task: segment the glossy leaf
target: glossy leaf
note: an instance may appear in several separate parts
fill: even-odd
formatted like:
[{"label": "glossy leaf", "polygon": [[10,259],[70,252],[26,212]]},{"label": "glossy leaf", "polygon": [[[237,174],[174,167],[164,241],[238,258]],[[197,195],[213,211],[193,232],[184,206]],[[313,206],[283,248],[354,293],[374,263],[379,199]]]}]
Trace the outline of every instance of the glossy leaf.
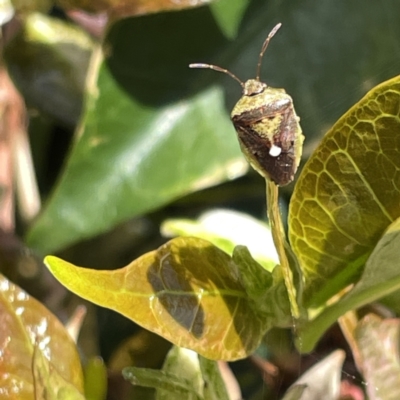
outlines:
[{"label": "glossy leaf", "polygon": [[390,226],[381,239],[370,256],[365,266],[363,273],[358,282],[350,291],[334,304],[327,307],[313,320],[303,325],[298,331],[301,339],[301,350],[305,352],[311,351],[318,340],[329,326],[333,324],[340,316],[350,310],[355,309],[372,302],[395,291],[400,289],[400,217]]},{"label": "glossy leaf", "polygon": [[368,257],[385,230],[400,214],[400,128],[400,78],[396,77],[374,88],[339,120],[326,135],[304,168],[295,188],[290,207],[289,223],[291,244],[300,262],[305,278],[304,297],[307,305],[318,306],[349,284],[357,279]]},{"label": "glossy leaf", "polygon": [[48,400],[55,399],[64,400],[83,399],[83,377],[79,357],[75,345],[62,325],[44,306],[0,275],[0,313],[2,320],[0,327],[0,377],[1,397],[11,400],[30,400],[34,398],[34,392],[38,398],[43,398],[42,394],[46,392]]},{"label": "glossy leaf", "polygon": [[[108,126],[103,125],[101,133],[97,128],[98,121],[94,119],[87,124],[88,133],[77,146],[61,182],[51,201],[30,232],[27,242],[44,252],[49,252],[82,238],[99,233],[128,218],[151,210],[181,195],[218,182],[227,179],[230,173],[236,174],[247,169],[234,142],[232,146],[226,146],[222,135],[214,135],[215,142],[211,137],[202,137],[200,131],[198,136],[184,137],[188,123],[196,123],[207,129],[209,113],[207,103],[221,94],[213,90],[191,103],[175,105],[164,110],[163,114],[170,122],[154,130],[155,118],[158,112],[153,113],[143,109],[136,111],[137,120],[127,127],[127,119],[114,122]],[[130,131],[135,129],[135,122],[140,132],[136,135],[129,135]],[[208,163],[204,164],[201,158],[205,153],[209,154]],[[130,120],[132,111],[126,102],[126,112]],[[43,242],[43,235],[50,231],[54,232]],[[218,119],[222,112],[215,109],[214,117]],[[186,147],[187,151],[183,153],[179,149]],[[223,155],[218,149],[224,147]],[[95,197],[91,196],[98,191],[99,195]],[[175,158],[173,165],[171,156]],[[106,118],[107,111],[103,110]],[[112,201],[110,205],[110,193]]]},{"label": "glossy leaf", "polygon": [[[131,38],[143,35],[143,20],[125,20],[114,26],[109,35],[109,45],[113,48],[112,57],[106,60],[100,59],[98,65],[99,71],[94,73],[94,82],[89,91],[80,134],[71,154],[61,180],[46,208],[28,234],[28,243],[45,254],[84,238],[100,233],[127,219],[154,209],[180,196],[243,174],[247,169],[247,165],[240,152],[230,120],[223,107],[223,94],[221,89],[213,87],[190,98],[186,97],[188,81],[193,79],[193,71],[187,67],[190,61],[186,42],[182,38],[182,31],[199,23],[194,12],[185,18],[176,15],[172,18],[165,15],[155,16],[147,22],[146,29],[154,36],[132,43]],[[177,38],[172,50],[166,33],[160,37],[155,24],[163,24],[165,31]],[[158,60],[150,69],[148,63],[155,55]],[[189,54],[194,58],[195,50],[191,45]],[[181,82],[176,82],[176,74],[181,74]]]},{"label": "glossy leaf", "polygon": [[400,355],[399,351],[400,329],[400,319],[390,319],[384,320],[370,313],[358,323],[355,333],[359,351],[359,358],[361,371],[366,382],[365,388],[368,394],[368,399],[373,400],[383,399],[392,400],[400,398]]},{"label": "glossy leaf", "polygon": [[210,359],[232,360],[245,357],[253,351],[259,343],[269,322],[264,320],[254,307],[241,283],[238,268],[229,256],[206,241],[194,238],[183,237],[174,239],[162,246],[158,250],[147,253],[124,268],[113,271],[99,271],[77,267],[56,257],[48,256],[45,261],[50,270],[61,283],[75,293],[88,300],[121,313],[147,329],[160,335],[178,346],[189,348]]}]

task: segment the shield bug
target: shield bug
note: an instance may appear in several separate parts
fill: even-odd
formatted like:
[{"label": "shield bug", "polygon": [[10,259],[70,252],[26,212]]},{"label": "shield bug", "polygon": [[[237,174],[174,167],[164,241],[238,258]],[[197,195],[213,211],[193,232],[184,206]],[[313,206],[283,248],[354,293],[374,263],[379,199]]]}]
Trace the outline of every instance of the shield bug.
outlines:
[{"label": "shield bug", "polygon": [[206,68],[225,73],[240,83],[243,89],[243,95],[234,107],[231,114],[231,119],[237,132],[239,141],[242,151],[253,168],[265,178],[271,180],[280,186],[284,186],[293,180],[301,158],[304,137],[299,123],[299,119],[294,109],[292,98],[282,89],[273,88],[260,81],[260,73],[263,56],[271,39],[281,26],[280,22],[271,31],[262,46],[259,56],[256,78],[242,82],[238,77],[228,70],[214,65],[200,63],[190,64],[189,68]]}]

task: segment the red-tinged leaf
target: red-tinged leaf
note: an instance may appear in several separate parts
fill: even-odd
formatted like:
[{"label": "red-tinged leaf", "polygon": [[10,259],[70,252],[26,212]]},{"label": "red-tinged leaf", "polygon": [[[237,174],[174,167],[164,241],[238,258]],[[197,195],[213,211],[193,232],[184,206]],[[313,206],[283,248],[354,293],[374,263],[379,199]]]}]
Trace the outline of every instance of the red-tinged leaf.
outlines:
[{"label": "red-tinged leaf", "polygon": [[399,355],[400,323],[400,319],[393,319],[383,320],[377,316],[370,314],[358,323],[355,334],[359,347],[361,368],[364,378],[367,383],[366,387],[369,400],[375,400],[381,399],[394,400],[400,398],[400,359]]},{"label": "red-tinged leaf", "polygon": [[83,399],[83,380],[80,360],[74,343],[62,325],[44,306],[0,275],[0,314],[1,318],[0,327],[0,398],[11,400],[32,400],[37,395],[46,391],[48,399]]},{"label": "red-tinged leaf", "polygon": [[181,237],[172,240],[159,248],[142,256],[124,268],[113,271],[101,271],[77,267],[67,262],[52,256],[46,257],[45,262],[55,277],[69,289],[80,296],[99,305],[112,309],[124,315],[147,329],[160,335],[178,346],[189,348],[210,359],[218,359],[233,360],[244,357],[251,353],[259,343],[265,330],[265,323],[254,309],[254,305],[241,284],[237,267],[230,257],[207,241],[195,238]]}]

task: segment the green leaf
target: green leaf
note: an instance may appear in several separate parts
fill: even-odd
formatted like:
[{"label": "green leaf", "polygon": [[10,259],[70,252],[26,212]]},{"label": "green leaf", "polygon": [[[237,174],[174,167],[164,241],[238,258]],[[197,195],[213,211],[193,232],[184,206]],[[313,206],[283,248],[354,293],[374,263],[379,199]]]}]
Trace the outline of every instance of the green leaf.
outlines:
[{"label": "green leaf", "polygon": [[226,36],[231,39],[235,38],[238,32],[239,28],[241,22],[245,11],[250,2],[249,0],[220,0],[213,2],[210,6],[210,10],[212,11],[213,15],[221,30]]},{"label": "green leaf", "polygon": [[207,358],[230,360],[246,357],[257,347],[270,321],[265,321],[254,307],[241,283],[238,268],[229,256],[208,242],[200,239],[183,237],[174,239],[162,246],[158,250],[145,254],[124,268],[113,271],[99,271],[77,267],[67,262],[52,256],[46,257],[45,262],[55,277],[66,287],[80,296],[99,305],[112,309],[126,316],[145,328],[162,336],[176,345],[192,349]]},{"label": "green leaf", "polygon": [[362,306],[400,289],[400,217],[390,226],[378,243],[368,260],[362,275],[358,282],[353,289],[332,305],[324,309],[321,314],[311,321],[302,326],[299,330],[301,350],[305,352],[311,351],[317,341],[329,326],[335,322],[339,317],[348,311]]},{"label": "green leaf", "polygon": [[226,386],[216,361],[206,359],[206,358],[199,356],[199,360],[203,378],[205,383],[204,392],[204,400],[230,400]]},{"label": "green leaf", "polygon": [[150,369],[131,367],[123,369],[123,376],[133,384],[157,389],[156,400],[170,400],[178,398],[184,400],[230,400],[227,391],[216,361],[208,360],[202,357],[190,350],[174,346],[168,354],[165,362],[161,371]]},{"label": "green leaf", "polygon": [[132,367],[128,367],[123,370],[123,377],[134,385],[142,386],[161,390],[165,393],[169,393],[163,398],[171,399],[179,397],[180,399],[187,400],[202,400],[202,397],[195,390],[192,385],[192,382],[174,374],[163,371],[145,368]]},{"label": "green leaf", "polygon": [[45,392],[48,400],[83,399],[83,379],[80,361],[76,347],[68,333],[59,321],[41,304],[19,288],[0,275],[0,313],[2,320],[0,327],[0,343],[2,343],[2,354],[8,355],[0,357],[0,365],[1,377],[0,382],[1,392],[4,398],[17,398],[21,400],[30,400],[34,398],[45,398],[41,395]]},{"label": "green leaf", "polygon": [[233,260],[239,269],[242,281],[248,295],[256,301],[258,301],[265,296],[268,289],[272,286],[273,282],[272,274],[266,270],[258,263],[253,259],[247,247],[243,246],[237,246],[234,250],[232,257]]},{"label": "green leaf", "polygon": [[366,261],[384,231],[400,214],[400,135],[400,78],[396,77],[377,86],[353,107],[332,127],[305,166],[296,185],[290,205],[289,224],[289,235],[291,244],[300,262],[305,278],[304,298],[306,305],[317,307],[358,278]]},{"label": "green leaf", "polygon": [[[226,143],[220,134],[205,136],[200,129],[209,130],[210,114],[208,103],[216,97],[221,97],[221,93],[213,89],[187,104],[176,104],[163,110],[151,111],[141,107],[131,108],[132,104],[124,104],[127,118],[123,118],[107,126],[103,124],[101,133],[97,131],[98,116],[93,115],[93,120],[87,122],[85,134],[75,148],[62,180],[43,214],[39,218],[29,233],[28,243],[44,253],[53,251],[69,244],[74,241],[105,231],[116,224],[129,218],[154,209],[184,194],[224,180],[235,171],[244,171],[246,167],[239,153],[235,142]],[[215,113],[211,117],[214,122],[224,116],[222,109],[213,108]],[[109,105],[96,103],[95,108],[105,107],[103,115],[105,120],[109,118],[108,111]],[[185,132],[191,124],[197,125],[197,132],[188,137]],[[207,163],[203,162],[202,158],[205,153],[209,154]],[[168,120],[167,124],[161,125],[164,118]],[[93,198],[93,194],[98,191],[99,195]],[[112,194],[112,204],[108,194]],[[49,237],[46,232],[54,232]],[[132,114],[137,118],[132,121]],[[182,148],[187,149],[183,154]],[[174,156],[174,163],[170,162]]]},{"label": "green leaf", "polygon": [[[149,18],[144,28],[142,19],[125,20],[113,26],[108,38],[109,46],[113,48],[112,55],[108,60],[98,60],[98,74],[92,70],[94,82],[89,91],[80,131],[61,179],[47,206],[28,234],[28,243],[43,253],[48,253],[82,239],[103,232],[122,221],[154,209],[180,196],[243,174],[247,169],[247,165],[240,152],[230,120],[224,109],[222,89],[212,86],[190,98],[187,92],[188,81],[196,79],[187,65],[195,54],[193,49],[188,53],[187,43],[182,41],[182,32],[197,25],[196,13],[187,13],[187,18],[177,15],[160,15]],[[165,29],[177,39],[172,48],[166,34],[160,34],[155,27],[162,23]],[[155,55],[158,60],[151,69],[145,60]],[[132,43],[131,38],[143,36],[147,39]],[[179,74],[181,82],[175,82]]]},{"label": "green leaf", "polygon": [[[162,369],[164,372],[175,376],[174,381],[182,380],[181,385],[186,385],[189,381],[190,392],[188,389],[185,399],[194,400],[200,397],[202,398],[204,382],[202,376],[200,368],[199,357],[196,353],[190,350],[178,347],[179,346],[173,346],[167,356]],[[158,389],[157,392],[156,400],[167,400],[176,398],[176,392],[166,391],[162,389]]]},{"label": "green leaf", "polygon": [[369,398],[373,399],[377,398],[391,400],[400,399],[400,355],[399,351],[400,329],[400,319],[390,319],[384,320],[370,313],[359,322],[355,331],[355,337],[358,345],[359,353],[359,367],[366,382],[365,387]]},{"label": "green leaf", "polygon": [[240,272],[241,281],[245,289],[250,301],[254,304],[254,309],[263,314],[264,322],[268,324],[268,328],[275,326],[280,327],[291,327],[293,324],[293,319],[286,287],[283,277],[281,266],[277,265],[271,273],[263,268],[252,257],[246,246],[237,246],[234,250],[232,257]]}]

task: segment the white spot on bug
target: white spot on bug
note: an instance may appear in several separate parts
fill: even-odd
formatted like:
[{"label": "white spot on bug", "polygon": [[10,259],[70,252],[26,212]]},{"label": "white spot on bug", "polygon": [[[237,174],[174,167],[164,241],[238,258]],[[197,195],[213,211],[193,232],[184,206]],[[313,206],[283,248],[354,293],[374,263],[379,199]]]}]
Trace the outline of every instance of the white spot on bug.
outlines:
[{"label": "white spot on bug", "polygon": [[275,145],[272,145],[272,146],[269,151],[269,155],[273,157],[278,157],[281,153],[282,149],[279,147]]}]

